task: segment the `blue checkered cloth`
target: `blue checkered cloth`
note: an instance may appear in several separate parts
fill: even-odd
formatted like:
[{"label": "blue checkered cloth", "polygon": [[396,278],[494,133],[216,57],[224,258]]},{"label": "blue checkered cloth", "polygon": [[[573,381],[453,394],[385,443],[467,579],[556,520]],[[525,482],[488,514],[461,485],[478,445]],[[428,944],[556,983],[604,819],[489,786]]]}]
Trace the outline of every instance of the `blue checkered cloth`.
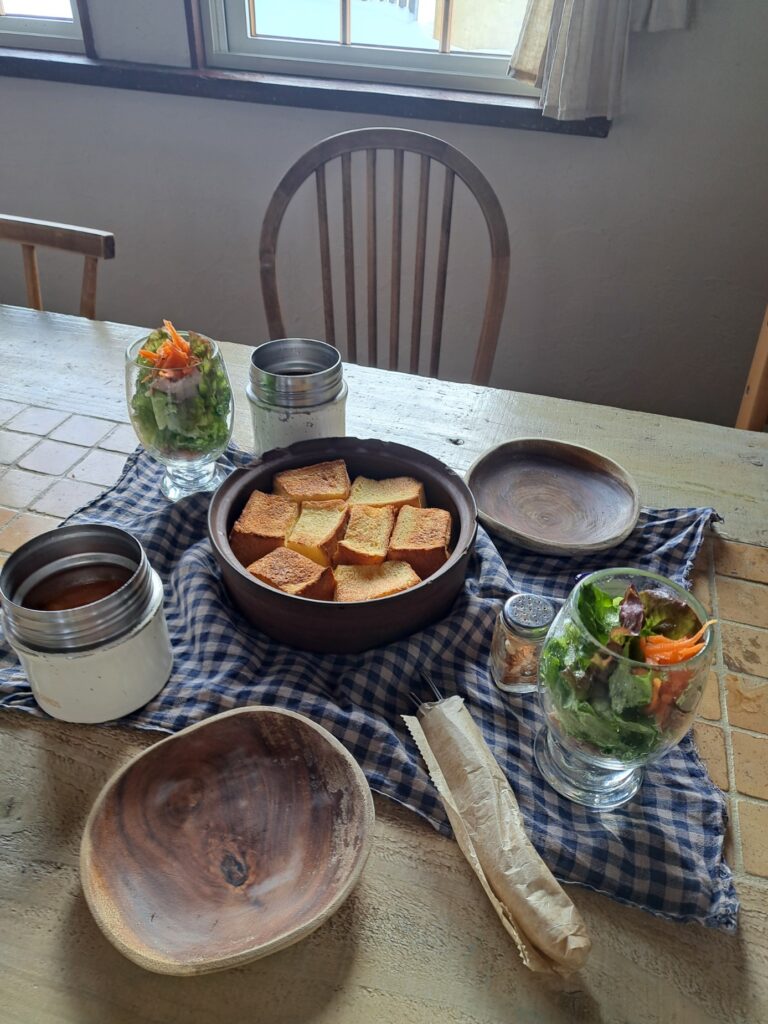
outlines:
[{"label": "blue checkered cloth", "polygon": [[[426,669],[445,696],[460,693],[515,790],[532,842],[556,876],[676,921],[696,921],[733,932],[739,907],[730,871],[722,859],[726,812],[723,794],[712,785],[689,737],[646,772],[642,787],[631,803],[609,813],[595,813],[558,796],[538,774],[532,755],[533,740],[543,721],[535,695],[504,696],[489,680],[488,657],[493,626],[502,601],[514,590],[565,598],[578,575],[609,565],[643,566],[686,583],[706,528],[715,515],[711,509],[644,510],[633,534],[618,548],[580,560],[546,557],[494,541],[480,528],[463,590],[444,620],[408,638],[361,655],[337,656],[299,652],[270,640],[244,620],[230,603],[206,537],[207,494],[196,494],[171,505],[158,490],[163,469],[140,450],[129,457],[121,480],[110,490],[70,518],[69,523],[98,522],[123,528],[139,539],[165,585],[165,607],[175,658],[171,678],[158,697],[122,722],[138,728],[173,732],[218,712],[250,704],[275,705],[303,713],[328,729],[352,752],[364,770],[372,789],[415,811],[445,835],[451,834],[446,815],[401,716],[413,712],[409,691],[425,694],[420,674]],[[0,706],[40,714],[18,663],[0,633]],[[228,455],[232,465],[246,465],[251,459],[233,448]]]}]

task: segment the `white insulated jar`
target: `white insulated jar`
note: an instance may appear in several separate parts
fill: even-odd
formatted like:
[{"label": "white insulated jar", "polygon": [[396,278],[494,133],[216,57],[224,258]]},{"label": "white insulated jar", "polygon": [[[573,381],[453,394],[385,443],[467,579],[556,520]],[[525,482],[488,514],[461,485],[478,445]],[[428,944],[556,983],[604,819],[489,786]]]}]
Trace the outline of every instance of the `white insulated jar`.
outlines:
[{"label": "white insulated jar", "polygon": [[[9,558],[0,574],[0,597],[5,637],[21,661],[38,705],[51,716],[67,722],[92,723],[111,721],[140,708],[159,693],[169,678],[172,666],[172,653],[163,608],[163,586],[140,544],[125,531],[105,525],[90,524],[59,528],[27,542]],[[105,580],[104,589],[116,588],[99,599],[56,610],[40,607],[33,595],[58,593],[64,579],[70,596],[80,586],[82,595]]]},{"label": "white insulated jar", "polygon": [[343,376],[341,357],[338,350],[325,342],[309,339],[290,338],[273,340],[257,347],[252,354],[247,393],[251,409],[255,454],[260,455],[267,451],[307,439],[344,436],[346,431],[345,413],[348,388]]}]

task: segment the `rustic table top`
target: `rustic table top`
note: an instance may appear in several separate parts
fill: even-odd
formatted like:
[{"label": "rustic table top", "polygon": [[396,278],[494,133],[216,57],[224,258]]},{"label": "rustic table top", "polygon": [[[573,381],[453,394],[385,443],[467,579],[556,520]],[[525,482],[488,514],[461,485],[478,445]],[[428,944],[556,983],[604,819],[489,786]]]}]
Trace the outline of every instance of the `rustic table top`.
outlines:
[{"label": "rustic table top", "polygon": [[[660,920],[579,888],[568,890],[587,921],[595,945],[586,969],[566,982],[544,981],[527,973],[455,844],[396,806],[378,799],[375,847],[358,888],[339,913],[309,939],[266,960],[223,974],[186,980],[149,974],[122,957],[101,935],[86,908],[78,878],[78,851],[83,822],[93,799],[114,768],[158,736],[116,728],[72,726],[8,712],[0,716],[0,1017],[9,1024],[137,1022],[254,1022],[463,1021],[481,1024],[516,1022],[754,1022],[768,1018],[768,670],[768,550],[768,440],[768,436],[662,417],[349,366],[348,434],[392,439],[422,448],[461,471],[486,447],[515,436],[552,436],[594,447],[617,460],[636,477],[643,504],[661,506],[713,505],[726,520],[703,552],[694,581],[700,596],[724,621],[724,644],[695,731],[714,781],[729,794],[733,821],[728,852],[743,905],[736,937]],[[26,538],[49,528],[112,482],[135,441],[126,420],[122,352],[144,330],[0,305],[0,562]],[[235,439],[247,448],[252,440],[244,388],[251,349],[222,344],[236,395]]]}]

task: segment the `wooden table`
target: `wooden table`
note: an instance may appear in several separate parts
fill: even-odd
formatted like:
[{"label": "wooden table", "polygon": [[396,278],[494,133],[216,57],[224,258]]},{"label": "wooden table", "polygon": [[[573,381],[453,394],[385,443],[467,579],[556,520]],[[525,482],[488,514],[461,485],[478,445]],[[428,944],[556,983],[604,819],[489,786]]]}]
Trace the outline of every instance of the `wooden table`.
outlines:
[{"label": "wooden table", "polygon": [[[695,587],[726,623],[726,647],[695,729],[716,781],[729,793],[737,821],[730,852],[742,901],[740,930],[736,937],[669,923],[577,887],[569,890],[590,927],[595,948],[584,972],[566,982],[546,982],[526,972],[455,845],[397,806],[377,799],[376,842],[359,887],[341,911],[309,939],[269,959],[219,975],[184,980],[148,974],[125,959],[102,937],[85,906],[78,879],[78,848],[84,816],[99,789],[114,768],[157,736],[116,728],[70,726],[10,712],[0,714],[0,1018],[6,1024],[107,1024],[113,1022],[180,1024],[423,1022],[494,1024],[529,1021],[666,1024],[768,1020],[768,841],[768,550],[753,545],[768,545],[768,437],[697,423],[349,366],[348,433],[393,439],[425,449],[461,471],[486,447],[511,436],[553,436],[591,445],[620,461],[635,477],[647,505],[714,505],[726,520],[698,566]],[[24,537],[57,524],[80,491],[106,485],[132,441],[125,424],[122,351],[142,329],[0,306],[0,464],[0,506],[0,552],[12,550]],[[250,427],[244,389],[250,349],[222,344],[237,396],[235,439],[248,446]],[[42,418],[25,407],[61,413]]]}]

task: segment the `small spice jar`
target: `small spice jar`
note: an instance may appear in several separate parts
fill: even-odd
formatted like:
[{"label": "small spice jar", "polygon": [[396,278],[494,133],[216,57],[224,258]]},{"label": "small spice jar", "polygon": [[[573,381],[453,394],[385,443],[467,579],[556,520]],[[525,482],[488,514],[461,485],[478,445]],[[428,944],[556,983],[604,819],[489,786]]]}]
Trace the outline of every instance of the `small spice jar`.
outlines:
[{"label": "small spice jar", "polygon": [[536,689],[540,653],[549,628],[557,613],[556,607],[552,601],[532,594],[522,593],[508,598],[500,612],[495,625],[491,646],[490,669],[493,680],[499,689],[508,692],[525,693]]},{"label": "small spice jar", "polygon": [[250,404],[254,439],[254,452],[258,455],[275,448],[285,447],[304,439],[345,436],[345,413],[348,388],[343,376],[341,356],[338,350],[325,342],[311,339],[290,338],[270,341],[258,346],[252,354],[248,385],[246,392]]}]

